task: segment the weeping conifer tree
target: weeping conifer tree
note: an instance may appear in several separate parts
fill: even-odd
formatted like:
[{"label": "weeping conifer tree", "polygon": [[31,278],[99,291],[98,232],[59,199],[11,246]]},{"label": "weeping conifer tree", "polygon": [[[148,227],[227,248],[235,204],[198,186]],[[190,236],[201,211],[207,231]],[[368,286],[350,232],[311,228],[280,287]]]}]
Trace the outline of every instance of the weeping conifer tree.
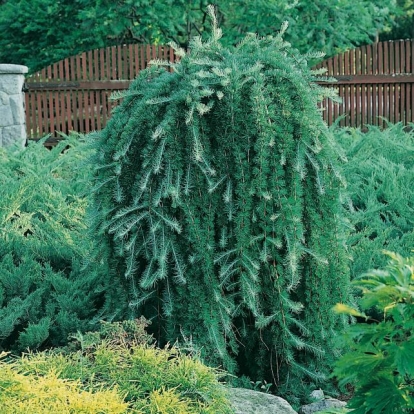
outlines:
[{"label": "weeping conifer tree", "polygon": [[[138,76],[116,109],[106,129],[96,137],[96,168],[94,188],[94,231],[102,237],[100,255],[110,263],[113,278],[122,278],[131,310],[152,320],[160,342],[187,338],[202,349],[204,358],[230,371],[248,375],[253,379],[266,379],[276,385],[278,394],[299,393],[300,384],[323,382],[334,353],[332,340],[343,322],[330,311],[334,304],[346,301],[348,279],[339,200],[341,177],[337,167],[338,159],[330,136],[317,108],[317,102],[326,91],[312,82],[315,74],[307,69],[306,60],[281,39],[285,26],[275,38],[246,37],[235,49],[224,49],[219,41],[221,35],[212,12],[213,36],[205,43],[195,37],[188,54],[176,47],[179,63],[156,61]],[[165,66],[172,67],[172,73],[165,70]]]}]

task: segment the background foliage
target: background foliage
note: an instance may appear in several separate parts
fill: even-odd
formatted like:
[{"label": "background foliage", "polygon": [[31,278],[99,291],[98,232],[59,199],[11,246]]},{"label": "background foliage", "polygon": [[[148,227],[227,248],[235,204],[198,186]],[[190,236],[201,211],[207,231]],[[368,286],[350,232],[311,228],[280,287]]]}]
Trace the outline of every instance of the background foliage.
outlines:
[{"label": "background foliage", "polygon": [[397,7],[395,15],[391,17],[394,23],[380,34],[380,40],[406,39],[410,39],[414,38],[414,2],[411,0],[397,0]]},{"label": "background foliage", "polygon": [[[186,48],[194,35],[206,36],[211,29],[207,13],[208,0],[191,1],[183,0],[60,0],[4,0],[0,7],[0,60],[4,63],[24,64],[34,71],[59,60],[83,51],[110,45],[135,42],[164,44],[173,41]],[[364,43],[371,43],[382,30],[390,29],[394,21],[405,18],[406,12],[403,5],[393,0],[326,0],[306,1],[270,0],[242,1],[223,0],[218,3],[217,11],[219,23],[226,34],[222,41],[226,46],[237,44],[247,32],[255,32],[262,36],[276,34],[284,21],[288,21],[290,26],[284,38],[303,53],[311,51],[324,51],[328,56]]]}]

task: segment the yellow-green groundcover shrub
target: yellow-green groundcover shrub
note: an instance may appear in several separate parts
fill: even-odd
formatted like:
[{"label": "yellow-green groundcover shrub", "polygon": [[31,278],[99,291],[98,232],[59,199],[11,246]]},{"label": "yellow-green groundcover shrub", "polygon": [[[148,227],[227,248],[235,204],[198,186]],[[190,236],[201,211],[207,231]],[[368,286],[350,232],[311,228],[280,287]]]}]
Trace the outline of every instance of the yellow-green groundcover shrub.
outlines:
[{"label": "yellow-green groundcover shrub", "polygon": [[18,359],[0,361],[0,406],[3,414],[36,413],[97,413],[178,414],[201,414],[232,413],[223,387],[218,381],[220,372],[204,365],[197,358],[182,354],[176,347],[157,348],[151,344],[141,343],[130,337],[122,328],[122,323],[117,323],[117,335],[102,335],[95,333],[77,336],[77,350],[60,349],[34,354],[25,354]]},{"label": "yellow-green groundcover shrub", "polygon": [[86,413],[118,414],[127,412],[128,404],[124,402],[122,396],[118,393],[116,388],[92,392],[83,390],[80,381],[60,379],[56,372],[50,371],[47,375],[27,374],[22,373],[17,364],[9,364],[2,362],[0,366],[0,405],[2,414],[18,414],[22,413],[41,414]]}]

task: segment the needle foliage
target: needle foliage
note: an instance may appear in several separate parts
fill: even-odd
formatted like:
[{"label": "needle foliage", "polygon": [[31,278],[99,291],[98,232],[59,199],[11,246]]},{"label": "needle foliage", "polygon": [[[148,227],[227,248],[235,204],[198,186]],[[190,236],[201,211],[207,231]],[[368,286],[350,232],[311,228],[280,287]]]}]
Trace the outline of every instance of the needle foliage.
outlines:
[{"label": "needle foliage", "polygon": [[413,184],[414,170],[414,135],[413,130],[407,131],[402,123],[394,124],[389,124],[387,128],[381,131],[378,127],[370,126],[367,133],[363,133],[359,130],[342,128],[335,131],[338,143],[342,146],[349,161],[345,165],[343,172],[348,184],[347,193],[344,204],[348,213],[349,220],[354,228],[348,241],[353,260],[351,266],[351,278],[356,277],[370,270],[384,267],[387,263],[387,257],[381,253],[384,249],[397,252],[403,256],[408,256],[414,245],[414,188]]},{"label": "needle foliage", "polygon": [[[78,330],[84,331],[93,327],[102,315],[105,299],[105,277],[102,272],[103,268],[99,263],[92,263],[86,272],[84,266],[94,242],[85,236],[87,226],[85,215],[88,203],[87,188],[91,171],[85,164],[86,154],[84,145],[71,136],[50,151],[40,142],[23,149],[0,149],[0,350],[20,351],[64,344],[69,334]],[[111,291],[115,288],[112,282]]]},{"label": "needle foliage", "polygon": [[[179,63],[156,62],[140,74],[115,111],[106,129],[95,137],[94,220],[92,231],[100,237],[100,250],[95,253],[110,266],[111,277],[122,282],[132,310],[151,320],[158,342],[188,339],[201,348],[205,359],[230,371],[248,375],[254,379],[265,379],[276,385],[278,394],[300,393],[303,384],[322,383],[334,353],[332,339],[343,322],[330,310],[335,303],[347,300],[348,276],[338,193],[341,183],[337,156],[330,134],[317,109],[317,102],[325,92],[313,82],[315,76],[307,69],[306,60],[282,40],[284,27],[276,37],[261,38],[250,34],[236,48],[224,49],[219,40],[221,35],[213,15],[213,34],[207,42],[194,37],[188,54],[177,47],[176,53],[182,58]],[[172,73],[165,70],[170,64]]]}]

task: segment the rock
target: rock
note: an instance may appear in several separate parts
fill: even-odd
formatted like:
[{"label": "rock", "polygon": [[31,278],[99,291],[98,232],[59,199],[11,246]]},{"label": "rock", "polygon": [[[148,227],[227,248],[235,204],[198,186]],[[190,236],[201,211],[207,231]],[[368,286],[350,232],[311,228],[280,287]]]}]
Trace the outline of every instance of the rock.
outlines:
[{"label": "rock", "polygon": [[26,134],[25,125],[12,125],[14,126],[9,126],[2,128],[0,126],[1,135],[1,139],[0,144],[4,147],[12,146],[15,145],[21,147],[25,147],[26,138]]},{"label": "rock", "polygon": [[288,402],[281,398],[273,395],[241,388],[230,388],[228,391],[230,401],[234,410],[235,414],[298,414],[293,409]]},{"label": "rock", "polygon": [[325,396],[323,390],[319,389],[320,390],[315,390],[311,392],[310,397],[312,401],[319,401],[325,399]]},{"label": "rock", "polygon": [[299,410],[299,414],[311,414],[316,413],[323,410],[333,408],[338,408],[345,407],[346,403],[342,401],[336,399],[330,398],[326,398],[326,399],[302,406]]}]

